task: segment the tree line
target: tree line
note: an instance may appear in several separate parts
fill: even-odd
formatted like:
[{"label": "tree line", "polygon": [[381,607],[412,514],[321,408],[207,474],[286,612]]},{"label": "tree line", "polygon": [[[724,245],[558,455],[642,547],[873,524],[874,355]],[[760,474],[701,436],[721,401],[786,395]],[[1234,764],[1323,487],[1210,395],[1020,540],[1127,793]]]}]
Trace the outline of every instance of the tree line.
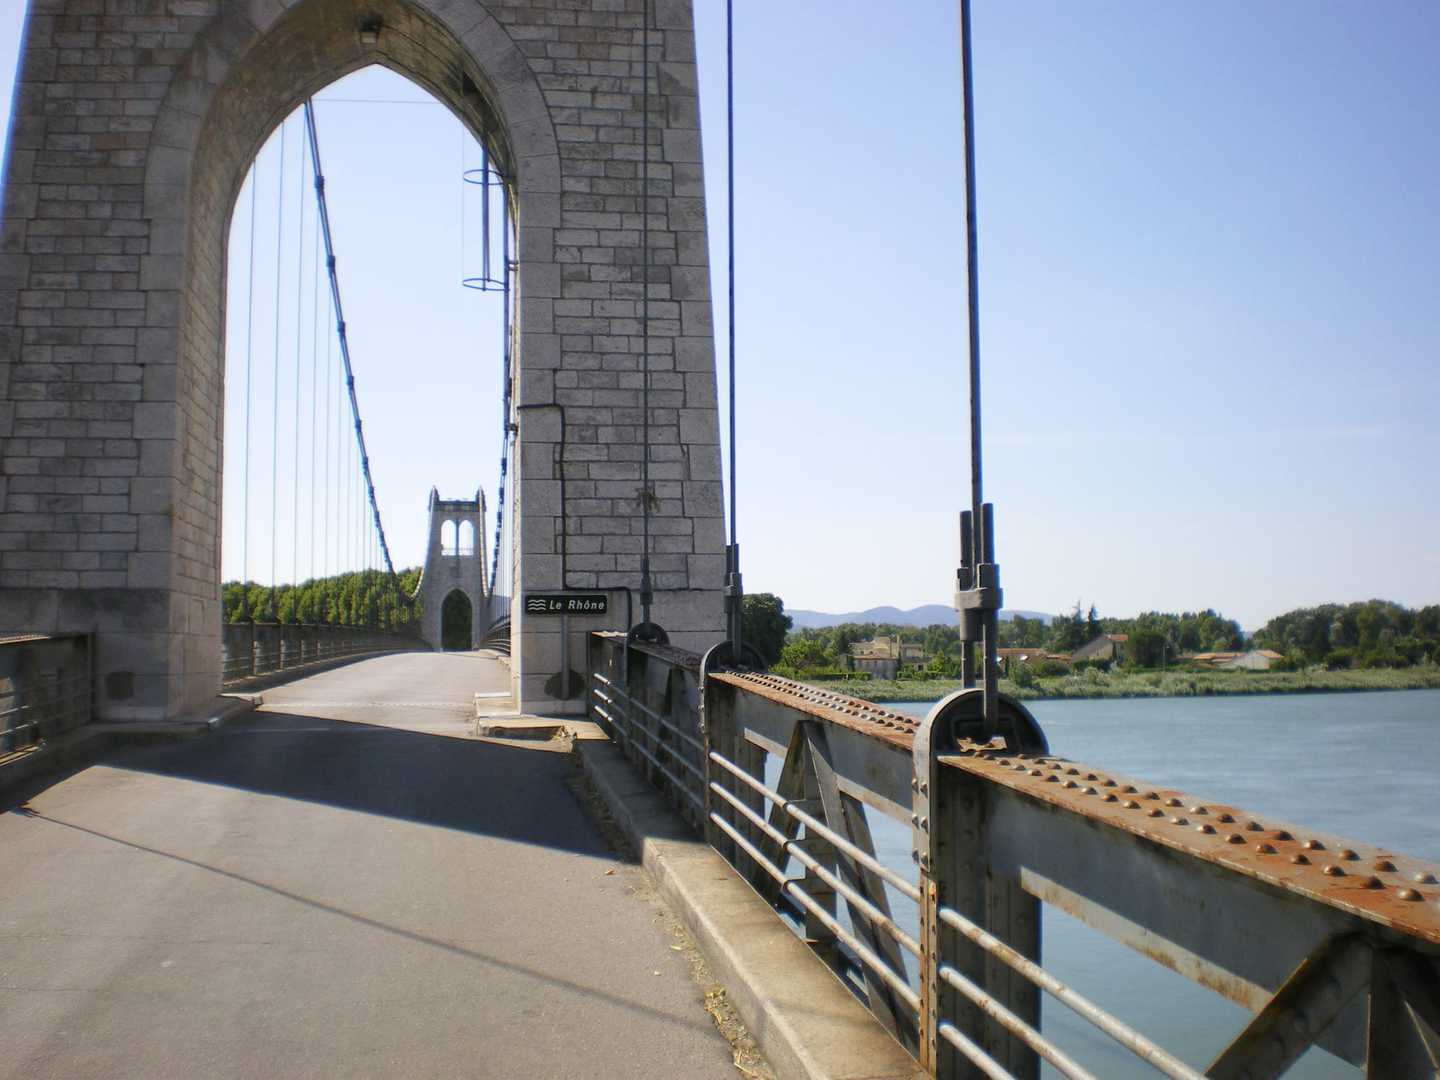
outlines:
[{"label": "tree line", "polygon": [[228,623],[248,622],[294,624],[326,624],[409,633],[419,633],[420,604],[414,597],[422,569],[416,566],[391,575],[381,570],[365,570],[271,587],[254,582],[229,581],[222,586],[223,619]]},{"label": "tree line", "polygon": [[[1271,669],[1331,668],[1397,668],[1440,661],[1440,604],[1414,609],[1387,600],[1368,601],[1297,609],[1275,617],[1248,638],[1237,621],[1209,608],[1196,612],[1146,612],[1131,618],[1101,617],[1093,604],[1087,609],[1079,603],[1068,613],[1049,620],[1019,616],[999,622],[998,646],[1002,648],[1027,648],[1067,656],[1100,634],[1126,634],[1123,666],[1139,669],[1163,668],[1186,654],[1268,649],[1283,655]],[[746,636],[774,666],[799,672],[839,672],[849,667],[849,645],[885,636],[920,645],[927,654],[927,673],[946,677],[957,671],[960,648],[958,625],[938,624],[922,627],[884,623],[847,623],[831,627],[792,629],[782,601],[771,593],[746,597]]]},{"label": "tree line", "polygon": [[[1244,647],[1244,634],[1238,623],[1211,609],[1180,613],[1147,612],[1132,618],[1101,618],[1093,604],[1087,610],[1078,602],[1070,613],[1048,620],[1018,616],[998,623],[998,648],[1025,648],[1067,656],[1102,634],[1126,634],[1126,660],[1136,667],[1161,667],[1183,653],[1238,650]],[[958,624],[934,624],[924,627],[879,623],[848,623],[832,627],[799,629],[790,633],[783,647],[789,654],[774,657],[781,665],[798,669],[845,666],[850,645],[884,635],[922,646],[936,674],[945,674],[957,667],[961,645]]]},{"label": "tree line", "polygon": [[1347,604],[1327,604],[1294,610],[1271,619],[1254,636],[1255,645],[1279,652],[1296,664],[1319,664],[1332,669],[1355,667],[1367,668],[1406,667],[1426,662],[1440,663],[1440,604],[1411,609],[1394,602],[1375,599]]}]

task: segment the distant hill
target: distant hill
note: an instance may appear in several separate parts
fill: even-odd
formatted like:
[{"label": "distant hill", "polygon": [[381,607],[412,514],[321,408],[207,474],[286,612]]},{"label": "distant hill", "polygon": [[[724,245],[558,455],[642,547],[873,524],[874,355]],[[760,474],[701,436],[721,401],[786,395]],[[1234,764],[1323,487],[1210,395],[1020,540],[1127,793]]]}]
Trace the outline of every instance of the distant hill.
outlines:
[{"label": "distant hill", "polygon": [[[829,627],[849,623],[882,623],[922,627],[937,624],[955,624],[957,620],[955,610],[948,605],[932,604],[904,610],[891,606],[882,606],[861,611],[835,614],[798,609],[786,609],[796,629]],[[1038,612],[1006,609],[1000,613],[1000,619],[1007,620],[1018,616],[1033,619],[1040,619],[1048,625],[1053,619],[1052,615]]]}]

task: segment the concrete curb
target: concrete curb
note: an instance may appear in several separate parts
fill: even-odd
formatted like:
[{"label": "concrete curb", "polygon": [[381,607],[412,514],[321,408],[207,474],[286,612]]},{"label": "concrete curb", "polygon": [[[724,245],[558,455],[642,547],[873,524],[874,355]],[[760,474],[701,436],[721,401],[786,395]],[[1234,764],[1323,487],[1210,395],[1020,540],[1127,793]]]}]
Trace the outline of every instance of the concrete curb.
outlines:
[{"label": "concrete curb", "polygon": [[101,722],[89,724],[14,755],[0,763],[0,794],[50,773],[91,762],[108,749],[118,745],[196,737],[211,733],[235,717],[252,711],[261,703],[258,695],[228,695],[214,699],[211,706],[196,715],[172,722],[150,723]]},{"label": "concrete curb", "polygon": [[782,1080],[921,1080],[924,1074],[853,995],[710,846],[696,839],[611,742],[588,741],[575,744],[581,765],[672,910],[685,923],[737,1011]]}]

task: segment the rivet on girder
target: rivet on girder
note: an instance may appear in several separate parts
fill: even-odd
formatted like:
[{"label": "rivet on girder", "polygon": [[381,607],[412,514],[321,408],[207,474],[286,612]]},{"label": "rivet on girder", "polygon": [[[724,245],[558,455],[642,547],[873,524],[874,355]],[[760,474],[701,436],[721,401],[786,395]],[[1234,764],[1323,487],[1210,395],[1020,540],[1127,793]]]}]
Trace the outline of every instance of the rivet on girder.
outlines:
[{"label": "rivet on girder", "polygon": [[1235,844],[1242,844],[1245,842],[1243,836],[1238,833],[1231,833],[1226,838],[1228,843]]},{"label": "rivet on girder", "polygon": [[1073,780],[1067,780],[1063,786],[1067,789],[1076,789],[1079,785]]},{"label": "rivet on girder", "polygon": [[1035,768],[1028,770],[1030,776],[1038,776],[1042,775],[1041,769]]},{"label": "rivet on girder", "polygon": [[1374,866],[1374,870],[1382,872],[1394,872],[1396,868],[1395,864],[1390,859],[1378,859]]},{"label": "rivet on girder", "polygon": [[1308,857],[1301,853],[1297,853],[1291,857],[1291,863],[1298,865],[1307,865],[1311,862]]},{"label": "rivet on girder", "polygon": [[1098,789],[1092,786],[1088,786],[1084,788],[1082,793],[1086,795],[1094,795],[1098,794]]},{"label": "rivet on girder", "polygon": [[1423,884],[1433,884],[1437,883],[1437,878],[1432,872],[1421,872],[1415,874],[1413,879],[1416,883]]},{"label": "rivet on girder", "polygon": [[1204,834],[1214,834],[1216,830],[1215,830],[1214,826],[1208,823],[1204,823],[1196,827],[1197,831]]},{"label": "rivet on girder", "polygon": [[1231,823],[1235,820],[1232,814],[1225,812],[1218,815],[1217,820],[1222,823]]},{"label": "rivet on girder", "polygon": [[1162,810],[1156,808],[1148,811],[1147,816],[1154,818],[1163,817],[1164,815]]},{"label": "rivet on girder", "polygon": [[1208,814],[1208,810],[1205,806],[1197,805],[1190,808],[1191,813],[1203,816]]},{"label": "rivet on girder", "polygon": [[1058,778],[1054,775],[1050,775],[1045,777],[1045,782],[1052,783],[1058,783]]},{"label": "rivet on girder", "polygon": [[1372,890],[1384,889],[1384,884],[1378,877],[1370,876],[1364,882],[1364,888]]},{"label": "rivet on girder", "polygon": [[1136,794],[1139,790],[1133,785],[1126,784],[1123,789],[1123,792],[1127,794]]},{"label": "rivet on girder", "polygon": [[1107,792],[1104,796],[1102,801],[1109,803],[1113,803],[1117,801],[1117,797],[1112,793]]},{"label": "rivet on girder", "polygon": [[1122,804],[1125,809],[1134,810],[1139,809],[1139,803],[1132,800],[1127,800]]},{"label": "rivet on girder", "polygon": [[1188,819],[1178,815],[1171,818],[1170,823],[1177,826],[1184,826],[1188,824]]},{"label": "rivet on girder", "polygon": [[1400,900],[1411,901],[1418,901],[1423,899],[1422,894],[1416,890],[1411,888],[1403,888],[1396,894]]},{"label": "rivet on girder", "polygon": [[1318,851],[1325,850],[1325,845],[1319,840],[1312,839],[1304,842],[1302,846],[1307,850]]},{"label": "rivet on girder", "polygon": [[1183,802],[1179,798],[1171,797],[1165,800],[1165,804],[1170,807],[1179,807],[1183,805]]},{"label": "rivet on girder", "polygon": [[1353,861],[1359,858],[1358,854],[1354,850],[1346,848],[1339,851],[1339,857],[1348,861]]},{"label": "rivet on girder", "polygon": [[1271,843],[1263,842],[1256,845],[1255,850],[1260,853],[1265,854],[1272,854],[1276,852],[1275,848]]},{"label": "rivet on girder", "polygon": [[1097,781],[1099,778],[1097,774],[1092,772],[1086,774],[1085,779],[1088,781]]},{"label": "rivet on girder", "polygon": [[1322,871],[1326,876],[1336,877],[1345,876],[1345,872],[1343,868],[1335,864],[1325,865]]},{"label": "rivet on girder", "polygon": [[1277,830],[1275,834],[1275,839],[1281,841],[1289,841],[1293,839],[1293,836],[1286,830]]}]

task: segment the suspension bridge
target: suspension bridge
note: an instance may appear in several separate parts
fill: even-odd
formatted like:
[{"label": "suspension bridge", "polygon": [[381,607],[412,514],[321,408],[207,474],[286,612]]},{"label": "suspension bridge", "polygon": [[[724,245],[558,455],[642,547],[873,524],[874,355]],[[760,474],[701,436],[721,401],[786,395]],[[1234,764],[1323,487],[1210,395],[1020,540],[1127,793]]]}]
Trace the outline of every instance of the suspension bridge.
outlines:
[{"label": "suspension bridge", "polygon": [[[0,774],[8,810],[0,816],[1,1075],[353,1075],[921,1077],[1281,1076],[1313,1048],[1373,1078],[1434,1076],[1440,1067],[1440,865],[1054,754],[1036,718],[997,690],[996,621],[1001,599],[993,510],[983,494],[970,6],[962,1],[972,474],[955,584],[966,688],[917,718],[773,676],[744,640],[734,461],[734,242],[729,269],[731,483],[726,524],[692,6],[684,1],[307,0],[270,4],[160,0],[143,11],[56,0],[30,11],[6,172],[0,260]],[[396,573],[361,409],[367,402],[342,295],[345,238],[332,228],[316,92],[367,64],[391,68],[442,101],[484,151],[463,178],[479,214],[477,303],[498,306],[501,428],[490,493],[430,492],[427,556],[418,576]],[[1039,926],[1049,906],[1240,1007],[1245,1017],[1209,1061],[1188,1061],[1047,968]],[[1052,1021],[1058,1006],[1126,1064],[1087,1065]],[[239,575],[224,582],[221,519],[239,516]]]}]

